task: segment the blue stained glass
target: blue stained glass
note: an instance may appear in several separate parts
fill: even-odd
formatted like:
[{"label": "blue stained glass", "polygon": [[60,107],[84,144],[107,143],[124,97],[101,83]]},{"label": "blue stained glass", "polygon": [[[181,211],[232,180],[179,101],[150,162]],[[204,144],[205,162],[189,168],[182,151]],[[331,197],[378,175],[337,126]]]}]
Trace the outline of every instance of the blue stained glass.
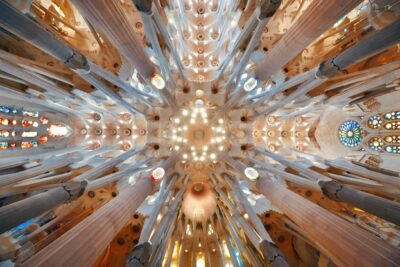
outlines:
[{"label": "blue stained glass", "polygon": [[0,144],[0,149],[4,150],[8,148],[8,142],[6,141],[1,141]]},{"label": "blue stained glass", "polygon": [[22,109],[22,113],[24,116],[33,117],[39,117],[39,112],[32,110],[33,111],[28,111],[24,109]]},{"label": "blue stained glass", "polygon": [[21,230],[25,228],[33,223],[33,219],[31,219],[19,225],[14,228],[15,229]]},{"label": "blue stained glass", "polygon": [[368,7],[369,3],[369,2],[365,3],[357,10],[357,16],[359,14]]},{"label": "blue stained glass", "polygon": [[0,112],[7,114],[10,113],[10,108],[6,106],[0,106]]},{"label": "blue stained glass", "polygon": [[353,120],[350,120],[343,122],[340,126],[338,131],[339,139],[342,144],[347,147],[355,147],[361,144],[362,138],[361,127],[359,123],[357,121]]}]

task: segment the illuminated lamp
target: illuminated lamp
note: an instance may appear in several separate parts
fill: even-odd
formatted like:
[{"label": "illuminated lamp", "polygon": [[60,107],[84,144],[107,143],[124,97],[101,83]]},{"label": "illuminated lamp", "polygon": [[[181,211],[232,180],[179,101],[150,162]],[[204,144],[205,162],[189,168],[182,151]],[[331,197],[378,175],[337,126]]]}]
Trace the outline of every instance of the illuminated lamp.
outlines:
[{"label": "illuminated lamp", "polygon": [[250,180],[254,181],[255,180],[259,179],[259,174],[257,170],[251,167],[247,167],[244,171],[245,176]]},{"label": "illuminated lamp", "polygon": [[256,88],[258,83],[257,79],[253,78],[255,77],[250,77],[244,84],[244,90],[247,92],[249,92]]},{"label": "illuminated lamp", "polygon": [[160,167],[159,167],[155,169],[151,172],[151,179],[156,182],[158,182],[162,180],[165,174],[165,172],[164,168]]},{"label": "illuminated lamp", "polygon": [[163,78],[159,74],[155,74],[151,79],[151,84],[157,88],[157,89],[161,90],[165,88],[165,82]]}]

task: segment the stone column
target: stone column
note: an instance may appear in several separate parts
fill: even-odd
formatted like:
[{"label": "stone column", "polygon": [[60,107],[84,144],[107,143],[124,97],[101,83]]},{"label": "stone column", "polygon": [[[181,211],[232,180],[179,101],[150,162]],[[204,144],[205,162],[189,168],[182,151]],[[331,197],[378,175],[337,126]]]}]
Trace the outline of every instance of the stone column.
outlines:
[{"label": "stone column", "polygon": [[233,190],[232,189],[233,194],[237,194],[241,204],[245,207],[245,209],[249,216],[254,226],[257,231],[258,235],[255,235],[251,227],[243,217],[241,217],[234,205],[230,201],[227,196],[223,193],[219,186],[216,185],[216,190],[220,195],[224,202],[228,207],[232,214],[232,218],[238,222],[248,237],[256,248],[259,248],[265,260],[268,261],[269,265],[273,267],[287,267],[289,266],[285,259],[283,255],[280,251],[272,241],[264,227],[245,196],[240,194],[239,191],[243,194],[243,193],[236,183]]},{"label": "stone column", "polygon": [[334,181],[320,181],[319,184],[323,193],[328,197],[336,201],[342,201],[379,217],[400,226],[400,204],[396,202],[392,201],[354,189],[349,186],[343,185],[338,183]]},{"label": "stone column", "polygon": [[145,177],[123,191],[115,198],[92,214],[66,233],[25,262],[22,266],[27,266],[31,267],[38,266],[53,266],[78,267],[91,266],[104,251],[119,231],[124,227],[140,205],[148,195],[152,193],[154,185],[151,179]]},{"label": "stone column", "polygon": [[[228,80],[226,84],[226,88],[229,89],[235,78],[239,80],[243,71],[243,70],[248,63],[253,52],[255,47],[260,43],[260,39],[267,24],[270,19],[275,13],[281,4],[281,0],[265,0],[261,7],[260,12],[258,18],[258,23],[248,44],[243,54],[240,59],[239,63],[234,68],[229,80]],[[235,94],[235,92],[224,106],[222,111],[224,112],[239,103],[247,93],[243,88]]]},{"label": "stone column", "polygon": [[276,183],[266,178],[262,178],[257,181],[257,188],[277,207],[304,231],[308,238],[317,244],[322,253],[330,257],[338,266],[369,266],[373,267],[380,266],[397,266],[400,261],[400,253],[399,249],[391,246],[372,234],[350,223],[319,206],[303,198],[295,193]]},{"label": "stone column", "polygon": [[142,229],[139,240],[139,244],[145,243],[145,242],[149,241],[150,236],[151,234],[151,230],[152,230],[162,207],[165,201],[169,195],[172,191],[173,187],[178,176],[176,173],[171,179],[168,186],[165,190],[161,187],[160,192],[155,205],[152,210],[152,212],[150,216],[145,222]]},{"label": "stone column", "polygon": [[262,93],[259,94],[252,97],[248,98],[248,102],[254,99],[257,99],[253,102],[251,102],[245,107],[249,107],[254,108],[262,104],[272,96],[276,94],[281,93],[286,90],[290,88],[303,83],[306,81],[311,79],[315,77],[316,72],[318,71],[318,67],[317,67],[305,72],[301,73],[277,86],[271,86],[271,88]]},{"label": "stone column", "polygon": [[330,77],[334,76],[337,72],[345,69],[351,65],[363,60],[368,57],[371,57],[391,47],[400,42],[400,19],[397,20],[383,29],[375,32],[362,41],[353,46],[345,51],[339,55],[332,58],[322,63],[317,74],[318,76],[325,77]]},{"label": "stone column", "polygon": [[21,13],[5,1],[0,1],[0,26],[6,29],[40,49],[45,51],[59,60],[75,69],[82,69],[89,70],[88,62],[85,57],[65,45],[50,32],[46,30],[40,25]]},{"label": "stone column", "polygon": [[325,0],[323,1],[313,1],[300,17],[289,29],[285,34],[263,59],[260,62],[256,70],[256,78],[263,81],[266,80],[275,73],[303,50],[317,38],[331,27],[332,25],[362,2],[362,0]]},{"label": "stone column", "polygon": [[143,112],[137,109],[109,88],[94,74],[90,73],[90,65],[86,57],[66,45],[60,40],[40,25],[22,14],[5,1],[0,1],[0,25],[4,28],[54,57],[62,62],[80,75],[85,80],[94,86],[99,90],[132,113],[139,113],[143,114]]},{"label": "stone column", "polygon": [[133,26],[129,22],[119,1],[113,0],[89,0],[85,1],[73,0],[74,5],[87,20],[97,29],[106,35],[110,41],[114,43],[121,53],[135,68],[143,78],[149,80],[156,74],[156,70],[146,53],[141,42],[134,31]]},{"label": "stone column", "polygon": [[258,19],[258,15],[257,12],[254,12],[251,17],[247,20],[245,25],[239,35],[234,42],[232,48],[223,60],[220,67],[219,66],[219,71],[218,76],[216,80],[219,80],[225,69],[229,64],[232,59],[239,49],[247,39],[253,31],[257,24]]},{"label": "stone column", "polygon": [[254,49],[259,43],[264,30],[270,18],[274,15],[276,11],[279,7],[281,3],[281,0],[267,0],[263,2],[260,8],[259,14],[257,18],[258,20],[252,36],[242,56],[241,57],[240,61],[235,67],[227,83],[228,87],[236,76],[239,79],[244,68],[247,64]]},{"label": "stone column", "polygon": [[64,90],[60,88],[54,83],[44,77],[40,77],[43,79],[40,79],[35,75],[24,69],[18,66],[4,60],[0,59],[0,70],[4,72],[19,78],[25,81],[29,84],[31,84],[46,90],[50,94],[54,95],[59,98],[71,97],[71,94]]},{"label": "stone column", "polygon": [[[182,187],[173,200],[170,201],[168,209],[162,220],[159,224],[150,240],[149,232],[154,225],[155,221],[151,221],[152,225],[147,222],[147,228],[146,232],[141,234],[139,244],[134,249],[128,262],[127,266],[132,267],[149,266],[149,262],[151,254],[153,249],[158,247],[162,243],[167,242],[167,239],[172,232],[174,225],[173,223],[177,215],[177,210],[181,201],[185,189],[186,188]],[[158,212],[156,211],[152,213],[151,218],[157,218]],[[142,231],[145,230],[145,226],[144,226]],[[153,255],[153,261],[155,260]],[[157,209],[157,205],[155,208]]]},{"label": "stone column", "polygon": [[135,247],[133,251],[130,259],[126,266],[131,267],[147,267],[149,262],[152,250],[152,246],[149,242],[145,242],[141,244],[140,244]]},{"label": "stone column", "polygon": [[144,148],[137,149],[135,148],[123,153],[99,165],[94,167],[88,171],[74,178],[74,180],[80,181],[87,180],[93,180],[103,173],[105,171],[119,164],[143,151],[144,151]]},{"label": "stone column", "polygon": [[141,167],[154,159],[154,157],[150,157],[136,163],[122,170],[99,178],[94,180],[89,181],[89,183],[87,187],[87,191],[96,189],[104,186],[111,183],[119,181],[119,180],[130,176],[142,171],[146,171],[153,167],[149,166]]},{"label": "stone column", "polygon": [[53,208],[63,203],[75,200],[82,195],[88,182],[84,181],[82,182],[69,182],[65,185],[33,196],[20,201],[18,201],[0,208],[0,234],[32,218],[36,217]]},{"label": "stone column", "polygon": [[82,158],[78,157],[72,158],[73,157],[65,158],[57,157],[55,158],[51,158],[45,161],[39,166],[33,167],[16,173],[0,175],[0,187],[5,187],[29,178],[45,173],[52,170],[66,166]]},{"label": "stone column", "polygon": [[262,240],[259,246],[259,248],[261,251],[264,258],[268,263],[269,266],[274,267],[289,267],[289,265],[285,259],[284,256],[277,246],[273,243],[266,240]]}]

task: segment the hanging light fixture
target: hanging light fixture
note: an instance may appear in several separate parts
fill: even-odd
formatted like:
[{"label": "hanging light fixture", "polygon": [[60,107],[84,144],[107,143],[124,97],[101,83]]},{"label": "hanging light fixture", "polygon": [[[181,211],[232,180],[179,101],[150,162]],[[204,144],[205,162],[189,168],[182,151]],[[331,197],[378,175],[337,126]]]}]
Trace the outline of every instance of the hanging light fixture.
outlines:
[{"label": "hanging light fixture", "polygon": [[253,78],[255,77],[250,77],[244,84],[244,90],[247,92],[249,92],[256,88],[256,87],[258,83],[257,79]]},{"label": "hanging light fixture", "polygon": [[257,170],[251,167],[247,167],[244,171],[245,176],[250,180],[254,181],[255,180],[259,179],[259,174]]},{"label": "hanging light fixture", "polygon": [[164,168],[160,167],[159,167],[155,169],[151,172],[151,179],[154,181],[158,182],[162,180],[165,174],[165,172]]},{"label": "hanging light fixture", "polygon": [[165,88],[165,81],[161,75],[157,74],[155,74],[151,79],[151,84],[157,88],[157,89],[161,90]]}]

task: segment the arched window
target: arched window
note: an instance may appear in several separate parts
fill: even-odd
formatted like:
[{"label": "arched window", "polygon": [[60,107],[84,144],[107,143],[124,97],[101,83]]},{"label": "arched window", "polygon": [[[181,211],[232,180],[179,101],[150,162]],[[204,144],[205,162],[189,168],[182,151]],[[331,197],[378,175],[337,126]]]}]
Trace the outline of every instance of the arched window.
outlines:
[{"label": "arched window", "polygon": [[51,123],[49,119],[45,116],[42,116],[38,111],[31,109],[12,107],[4,105],[0,105],[0,148],[1,150],[18,148],[25,149],[35,148],[48,142],[50,138],[63,138],[70,134],[70,128],[60,123]]},{"label": "arched window", "polygon": [[379,152],[383,153],[400,154],[400,111],[392,111],[390,112],[382,113],[371,116],[368,119],[367,124],[373,135],[368,141],[367,145],[369,149]]},{"label": "arched window", "polygon": [[342,144],[347,147],[356,147],[361,144],[362,138],[363,138],[360,124],[357,121],[353,120],[350,120],[343,122],[340,126],[338,131],[339,139]]}]

